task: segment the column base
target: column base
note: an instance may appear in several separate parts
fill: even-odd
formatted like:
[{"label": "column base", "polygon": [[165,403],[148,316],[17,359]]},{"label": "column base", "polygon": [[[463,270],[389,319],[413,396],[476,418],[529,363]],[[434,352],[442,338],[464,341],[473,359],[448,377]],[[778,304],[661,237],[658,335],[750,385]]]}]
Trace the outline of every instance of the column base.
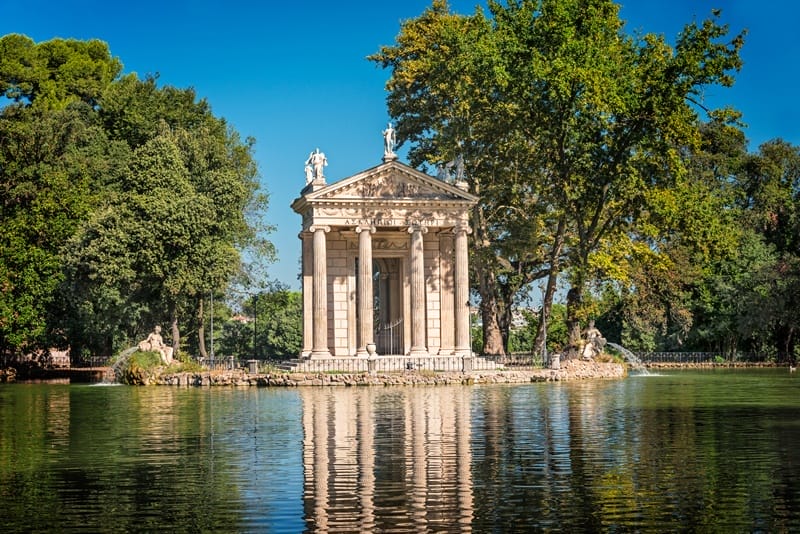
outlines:
[{"label": "column base", "polygon": [[471,357],[473,352],[469,349],[455,349],[454,354],[457,357]]},{"label": "column base", "polygon": [[417,348],[412,347],[409,353],[410,356],[421,357],[426,356],[430,356],[430,354],[427,349],[428,348],[423,347],[421,348],[417,347]]},{"label": "column base", "polygon": [[313,360],[320,359],[328,359],[332,358],[332,356],[329,350],[325,350],[321,351],[312,351],[309,357],[309,359]]}]

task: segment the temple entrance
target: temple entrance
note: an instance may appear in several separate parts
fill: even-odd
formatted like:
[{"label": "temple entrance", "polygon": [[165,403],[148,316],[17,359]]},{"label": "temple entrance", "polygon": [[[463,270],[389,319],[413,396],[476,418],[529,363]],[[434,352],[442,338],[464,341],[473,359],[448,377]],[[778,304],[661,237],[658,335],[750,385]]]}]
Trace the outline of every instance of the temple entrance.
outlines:
[{"label": "temple entrance", "polygon": [[374,336],[377,353],[383,355],[395,355],[404,354],[404,334],[401,271],[402,267],[401,258],[380,258],[373,261]]},{"label": "temple entrance", "polygon": [[468,258],[469,214],[479,199],[466,191],[466,182],[455,184],[428,175],[399,162],[393,154],[385,155],[383,163],[332,184],[325,183],[321,168],[315,168],[317,156],[316,151],[306,164],[306,185],[291,206],[302,218],[303,343],[300,358],[317,361],[350,358],[362,360],[366,369],[369,355],[428,357],[469,357]]}]

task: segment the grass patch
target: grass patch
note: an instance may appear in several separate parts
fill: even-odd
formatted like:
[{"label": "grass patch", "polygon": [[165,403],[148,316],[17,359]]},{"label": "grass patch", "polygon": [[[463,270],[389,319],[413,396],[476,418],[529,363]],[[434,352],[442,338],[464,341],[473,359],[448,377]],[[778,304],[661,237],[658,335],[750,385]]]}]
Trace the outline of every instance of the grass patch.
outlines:
[{"label": "grass patch", "polygon": [[156,375],[158,370],[163,364],[160,353],[151,351],[137,351],[129,356],[127,364],[122,373],[122,382],[131,385],[144,385],[148,383],[150,379]]},{"label": "grass patch", "polygon": [[202,372],[208,369],[196,361],[187,360],[189,361],[178,361],[176,360],[168,369],[170,373],[193,373]]}]

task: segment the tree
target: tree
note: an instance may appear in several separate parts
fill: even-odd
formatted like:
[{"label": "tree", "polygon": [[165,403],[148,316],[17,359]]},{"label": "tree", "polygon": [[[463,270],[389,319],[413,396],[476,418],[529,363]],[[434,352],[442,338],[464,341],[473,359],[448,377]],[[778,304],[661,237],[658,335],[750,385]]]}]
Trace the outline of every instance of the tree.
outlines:
[{"label": "tree", "polygon": [[153,324],[168,321],[177,351],[182,331],[193,328],[201,336],[205,295],[223,293],[232,282],[247,278],[242,253],[258,262],[275,254],[265,235],[271,228],[260,221],[268,199],[259,189],[251,139],[243,140],[192,90],[157,86],[153,76],[141,81],[133,73],[120,78],[121,64],[102,42],[57,39],[37,44],[21,34],[0,37],[0,94],[10,102],[0,109],[0,282],[0,351],[16,353],[51,344],[74,344],[74,353],[108,354],[152,330]]},{"label": "tree", "polygon": [[[232,223],[220,215],[220,206],[194,184],[184,160],[186,154],[177,146],[182,136],[166,131],[135,150],[127,173],[120,182],[121,193],[112,200],[107,209],[98,211],[73,239],[68,264],[70,276],[67,291],[73,297],[73,310],[88,310],[89,315],[73,313],[69,315],[80,317],[79,332],[72,331],[73,340],[89,339],[89,329],[97,329],[97,325],[110,319],[105,339],[112,340],[111,332],[140,333],[163,321],[170,322],[173,347],[180,347],[181,317],[185,326],[206,292],[226,284],[236,272],[239,264],[239,254],[232,239],[235,233],[219,228]],[[119,350],[119,345],[99,347],[94,343],[93,350]],[[223,214],[230,216],[230,205]]]},{"label": "tree", "polygon": [[72,103],[82,102],[94,107],[107,87],[121,73],[122,65],[119,59],[111,57],[107,44],[98,40],[84,41],[58,38],[37,44],[25,35],[10,34],[0,38],[0,94],[17,104],[29,106],[40,111],[64,109]]},{"label": "tree", "polygon": [[[697,143],[697,107],[703,86],[714,84],[729,85],[741,63],[738,53],[743,41],[742,34],[721,43],[728,30],[713,19],[685,27],[673,49],[659,35],[625,36],[616,5],[609,0],[521,1],[489,2],[490,20],[479,10],[468,18],[449,14],[446,2],[438,1],[418,18],[404,23],[395,46],[385,47],[371,58],[393,69],[388,85],[390,114],[397,119],[399,139],[416,143],[409,153],[413,164],[462,153],[470,173],[470,190],[483,198],[473,215],[476,270],[484,317],[485,350],[495,350],[498,325],[498,257],[519,260],[529,253],[533,260],[520,270],[525,283],[545,274],[549,277],[544,310],[548,310],[560,273],[568,269],[571,288],[568,294],[570,341],[575,344],[580,335],[580,324],[592,311],[584,305],[584,294],[613,252],[620,254],[634,246],[639,215],[646,210],[651,191],[667,187],[685,171],[680,151]],[[516,233],[518,228],[533,228],[525,239],[513,241],[515,253],[500,255],[495,244]]]},{"label": "tree", "polygon": [[272,291],[259,294],[256,309],[258,330],[256,335],[258,355],[270,359],[280,360],[296,357],[302,349],[302,293],[281,288]]},{"label": "tree", "polygon": [[118,60],[110,56],[107,46],[99,41],[81,41],[57,39],[39,44],[22,35],[12,34],[0,38],[0,94],[11,102],[0,107],[0,272],[0,352],[29,352],[52,343],[64,342],[63,337],[48,326],[48,308],[61,278],[60,248],[94,207],[104,183],[118,175],[127,158],[125,147],[109,141],[97,120],[95,107],[104,87],[116,77],[121,67]]},{"label": "tree", "polygon": [[50,343],[64,343],[63,337],[48,340],[48,331],[53,334],[53,329],[48,327],[48,309],[61,278],[61,248],[95,207],[102,195],[102,184],[120,173],[127,158],[126,147],[108,141],[93,112],[86,104],[75,103],[63,110],[43,111],[20,107],[8,107],[0,115],[0,261],[0,352],[27,352]]},{"label": "tree", "polygon": [[[761,290],[751,295],[750,302],[760,310],[758,317],[778,351],[778,355],[782,360],[794,359],[797,342],[798,316],[797,310],[800,305],[800,148],[780,140],[774,140],[762,145],[757,156],[751,158],[741,178],[742,202],[745,212],[743,219],[751,229],[759,234],[774,254],[772,263],[763,263],[757,273]],[[752,327],[756,318],[750,316],[747,324]]]}]

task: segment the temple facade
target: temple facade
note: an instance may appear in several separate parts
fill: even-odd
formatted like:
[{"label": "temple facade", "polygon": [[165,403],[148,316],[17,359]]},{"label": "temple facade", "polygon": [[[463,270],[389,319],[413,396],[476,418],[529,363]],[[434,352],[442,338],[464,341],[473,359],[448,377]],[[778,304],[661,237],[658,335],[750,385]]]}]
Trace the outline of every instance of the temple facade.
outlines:
[{"label": "temple facade", "polygon": [[468,255],[469,212],[479,199],[462,188],[441,179],[432,177],[398,161],[392,151],[393,145],[387,141],[382,164],[331,184],[325,182],[323,168],[327,161],[319,149],[310,155],[306,167],[306,186],[291,206],[302,218],[302,281],[304,316],[302,358],[313,359],[383,356],[466,356],[470,353]]}]

